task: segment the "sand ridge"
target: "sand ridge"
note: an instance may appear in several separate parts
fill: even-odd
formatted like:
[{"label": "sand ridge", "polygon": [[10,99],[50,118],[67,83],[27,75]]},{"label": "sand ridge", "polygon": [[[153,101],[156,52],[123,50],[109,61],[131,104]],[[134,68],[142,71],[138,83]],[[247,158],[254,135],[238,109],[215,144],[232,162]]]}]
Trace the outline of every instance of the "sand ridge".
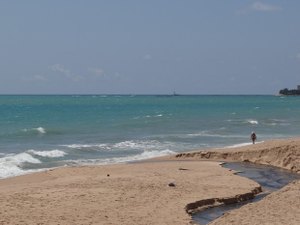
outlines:
[{"label": "sand ridge", "polygon": [[[218,225],[241,225],[245,224],[258,225],[270,224],[275,225],[300,225],[300,180],[297,180],[278,191],[271,194],[259,202],[248,204],[237,210],[231,211],[209,224]],[[197,160],[238,161],[242,161],[270,165],[290,170],[290,171],[300,173],[300,138],[290,138],[292,139],[276,140],[271,140],[258,144],[235,148],[219,150],[221,149],[212,149],[204,151],[198,151],[187,153],[178,154],[172,158],[175,159]]]},{"label": "sand ridge", "polygon": [[211,149],[204,151],[199,151],[184,153],[180,153],[176,155],[176,158],[181,159],[189,159],[198,160],[200,159],[230,161],[237,161],[252,162],[254,163],[270,165],[290,170],[294,172],[300,172],[300,138],[293,138],[295,139],[273,140],[268,141],[261,143],[242,147],[223,149]]}]

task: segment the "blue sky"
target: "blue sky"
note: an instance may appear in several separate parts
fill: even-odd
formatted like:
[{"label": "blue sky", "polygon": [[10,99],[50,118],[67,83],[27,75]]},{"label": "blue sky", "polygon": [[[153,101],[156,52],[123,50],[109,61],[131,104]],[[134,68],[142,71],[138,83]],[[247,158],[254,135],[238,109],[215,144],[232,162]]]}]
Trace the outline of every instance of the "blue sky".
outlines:
[{"label": "blue sky", "polygon": [[10,1],[0,1],[0,94],[169,94],[175,92],[182,94],[277,94],[280,88],[295,88],[300,82],[300,1],[296,0],[285,1],[274,0],[270,1],[234,0],[122,0],[31,0],[21,1],[14,0]]}]

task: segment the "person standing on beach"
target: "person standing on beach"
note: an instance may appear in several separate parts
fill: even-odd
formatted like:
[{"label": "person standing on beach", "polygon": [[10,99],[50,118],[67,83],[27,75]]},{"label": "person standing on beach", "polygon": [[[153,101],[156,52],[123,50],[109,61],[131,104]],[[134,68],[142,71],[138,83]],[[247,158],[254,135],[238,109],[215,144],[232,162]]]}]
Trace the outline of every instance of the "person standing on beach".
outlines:
[{"label": "person standing on beach", "polygon": [[251,139],[253,144],[255,144],[255,142],[257,138],[256,134],[254,133],[256,132],[252,132],[251,135]]}]

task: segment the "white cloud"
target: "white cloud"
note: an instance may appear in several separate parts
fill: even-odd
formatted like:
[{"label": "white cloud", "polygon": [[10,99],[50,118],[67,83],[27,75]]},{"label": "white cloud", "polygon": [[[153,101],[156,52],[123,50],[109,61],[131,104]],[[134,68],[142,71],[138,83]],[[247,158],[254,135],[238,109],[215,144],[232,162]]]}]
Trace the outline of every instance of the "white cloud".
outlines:
[{"label": "white cloud", "polygon": [[84,79],[82,76],[76,75],[74,74],[68,69],[64,66],[60,64],[55,64],[49,67],[53,72],[55,72],[59,73],[63,75],[67,78],[72,80],[73,81],[77,82]]},{"label": "white cloud", "polygon": [[33,80],[40,81],[47,81],[48,80],[45,76],[39,75],[34,75],[33,78]]},{"label": "white cloud", "polygon": [[267,12],[278,11],[282,9],[281,7],[274,5],[264,3],[260,2],[255,2],[251,5],[251,9],[255,11]]},{"label": "white cloud", "polygon": [[105,76],[105,73],[103,69],[99,68],[88,68],[88,72],[89,70],[93,75],[97,77],[101,77]]},{"label": "white cloud", "polygon": [[237,11],[237,14],[240,15],[246,15],[253,11],[258,12],[273,12],[282,10],[283,9],[279,6],[269,4],[258,1],[256,2],[253,3],[253,4],[246,7]]},{"label": "white cloud", "polygon": [[22,81],[29,82],[47,82],[48,80],[45,76],[41,75],[34,75],[32,76],[24,76],[20,78]]},{"label": "white cloud", "polygon": [[67,77],[71,76],[71,74],[70,70],[66,69],[63,65],[59,64],[55,64],[51,66],[50,67],[50,68],[52,71],[61,73],[67,76]]}]

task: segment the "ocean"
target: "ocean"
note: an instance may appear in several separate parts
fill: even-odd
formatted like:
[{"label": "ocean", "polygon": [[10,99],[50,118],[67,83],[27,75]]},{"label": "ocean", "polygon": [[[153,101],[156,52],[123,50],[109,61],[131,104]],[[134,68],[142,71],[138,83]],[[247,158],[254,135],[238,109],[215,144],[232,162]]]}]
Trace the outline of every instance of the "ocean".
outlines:
[{"label": "ocean", "polygon": [[4,178],[57,167],[84,165],[95,165],[127,162],[192,150],[208,148],[225,148],[231,146],[239,146],[251,144],[250,135],[252,131],[256,132],[259,142],[270,139],[300,136],[300,97],[266,96],[201,96],[135,95],[49,95],[45,96],[31,95],[1,95],[0,100],[0,178]]}]

